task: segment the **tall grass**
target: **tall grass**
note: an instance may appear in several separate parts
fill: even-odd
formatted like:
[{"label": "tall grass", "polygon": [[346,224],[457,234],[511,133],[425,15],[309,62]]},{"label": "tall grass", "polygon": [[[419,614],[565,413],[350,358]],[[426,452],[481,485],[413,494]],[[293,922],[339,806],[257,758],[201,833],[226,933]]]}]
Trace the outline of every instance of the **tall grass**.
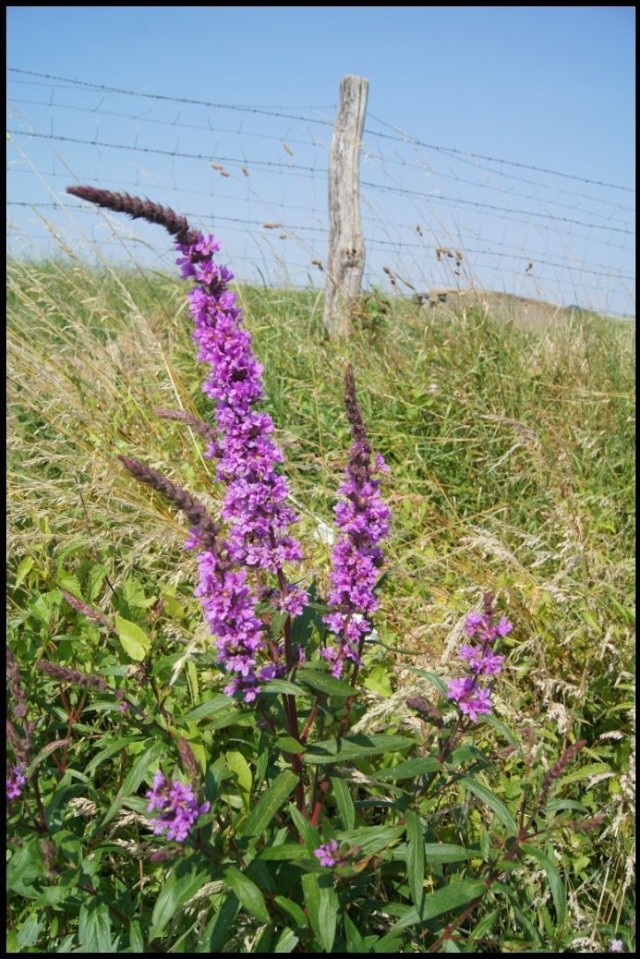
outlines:
[{"label": "tall grass", "polygon": [[[350,435],[342,408],[344,366],[352,361],[371,442],[392,468],[384,489],[393,513],[389,574],[377,626],[383,645],[369,654],[395,666],[390,681],[382,667],[371,697],[383,690],[393,699],[409,687],[405,663],[424,665],[447,661],[459,639],[465,611],[489,588],[504,597],[512,618],[523,625],[518,642],[513,641],[497,711],[564,747],[568,731],[588,730],[611,774],[580,783],[596,808],[609,807],[611,821],[588,869],[576,849],[570,894],[576,939],[626,915],[633,831],[629,774],[634,573],[634,334],[631,326],[593,316],[563,317],[546,330],[527,330],[476,311],[446,319],[405,300],[369,295],[357,315],[357,330],[347,342],[327,341],[323,334],[317,293],[240,287],[239,293],[258,356],[264,364],[268,407],[279,431],[294,501],[301,512],[301,540],[309,546],[305,572],[322,577],[327,550],[319,531],[328,523]],[[118,469],[117,453],[141,457],[213,504],[219,496],[199,441],[183,426],[154,416],[156,407],[185,409],[207,419],[210,414],[198,385],[182,282],[162,275],[57,261],[39,264],[11,262],[8,270],[9,530],[10,617],[20,615],[24,594],[11,588],[20,565],[30,557],[42,572],[42,588],[53,589],[90,554],[109,567],[101,602],[108,608],[109,592],[133,570],[140,580],[174,584],[189,596],[196,579],[192,563],[181,550],[185,531],[168,507]]]}]

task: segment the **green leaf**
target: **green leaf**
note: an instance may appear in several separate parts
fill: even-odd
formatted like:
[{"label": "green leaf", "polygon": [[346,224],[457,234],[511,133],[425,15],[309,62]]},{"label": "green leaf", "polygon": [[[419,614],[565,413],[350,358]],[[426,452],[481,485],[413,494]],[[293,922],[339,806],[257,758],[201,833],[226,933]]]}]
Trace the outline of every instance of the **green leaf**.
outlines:
[{"label": "green leaf", "polygon": [[375,778],[380,781],[409,779],[421,774],[433,772],[442,769],[442,764],[436,757],[420,757],[407,760],[389,769],[385,769],[376,772]]},{"label": "green leaf", "polygon": [[274,780],[258,801],[253,811],[240,831],[240,835],[251,837],[262,834],[275,814],[282,806],[298,782],[298,776],[290,770],[285,770]]},{"label": "green leaf", "polygon": [[57,578],[57,585],[61,588],[70,593],[79,599],[82,599],[82,589],[78,580],[77,576],[61,571]]},{"label": "green leaf", "polygon": [[314,689],[329,695],[334,695],[342,697],[353,695],[358,691],[347,682],[336,678],[323,672],[316,671],[309,669],[300,669],[297,674],[297,681]]},{"label": "green leaf", "polygon": [[525,853],[535,859],[542,867],[547,875],[557,917],[558,924],[562,924],[566,914],[566,891],[560,873],[554,862],[544,853],[536,847],[530,844],[521,844],[520,849]]},{"label": "green leaf", "polygon": [[189,659],[187,662],[187,677],[191,702],[196,705],[199,703],[200,698],[200,694],[197,668],[193,660]]},{"label": "green leaf", "polygon": [[414,667],[408,667],[410,671],[415,673],[420,676],[427,679],[437,690],[442,696],[447,697],[447,686],[444,680],[440,677],[428,671]]},{"label": "green leaf", "polygon": [[472,777],[464,777],[459,781],[465,788],[492,809],[498,819],[509,831],[513,835],[517,835],[518,828],[514,818],[507,808],[495,794],[485,786]]},{"label": "green leaf", "polygon": [[188,712],[184,717],[185,722],[192,722],[218,715],[220,713],[229,714],[232,718],[239,716],[239,711],[237,706],[226,694],[217,694]]},{"label": "green leaf", "polygon": [[291,736],[284,735],[276,738],[274,744],[275,747],[283,752],[294,755],[305,752],[305,747]]},{"label": "green leaf", "polygon": [[349,762],[361,757],[375,755],[388,752],[395,752],[415,746],[415,740],[398,735],[379,734],[368,736],[360,733],[337,740],[333,739],[314,744],[308,748],[302,759],[304,763],[319,764]]},{"label": "green leaf", "polygon": [[593,776],[598,776],[606,774],[612,777],[613,771],[610,766],[605,763],[591,763],[571,772],[562,775],[558,782],[559,784],[563,785]]},{"label": "green leaf", "polygon": [[119,755],[124,754],[128,746],[135,742],[141,741],[142,737],[138,735],[125,736],[113,740],[93,757],[85,767],[85,771],[89,776],[94,772],[101,763],[115,754]]},{"label": "green leaf", "polygon": [[491,714],[481,715],[479,717],[479,722],[484,725],[488,725],[502,733],[502,734],[509,744],[517,747],[519,743],[518,739],[512,731],[497,717],[492,712]]},{"label": "green leaf", "polygon": [[35,770],[45,759],[57,749],[62,748],[70,743],[70,738],[66,738],[47,743],[38,753],[28,766],[27,775],[28,777],[32,775]]},{"label": "green leaf", "polygon": [[98,563],[90,569],[88,576],[88,582],[87,593],[89,601],[92,602],[97,598],[108,572],[107,567]]},{"label": "green leaf", "polygon": [[407,848],[407,874],[409,887],[413,901],[418,911],[421,909],[424,895],[425,851],[424,835],[420,818],[418,814],[411,810],[407,810],[405,814],[406,820]]},{"label": "green leaf", "polygon": [[466,879],[461,881],[455,882],[424,897],[423,906],[419,913],[417,909],[412,909],[398,922],[391,927],[388,933],[394,933],[415,924],[427,921],[437,916],[459,907],[481,896],[488,889],[483,881],[471,879]]},{"label": "green leaf", "polygon": [[133,659],[137,661],[142,661],[150,650],[151,646],[151,642],[143,630],[137,625],[116,614],[115,619],[115,626],[122,646],[127,654]]},{"label": "green leaf", "polygon": [[223,945],[234,935],[235,929],[234,923],[241,904],[234,893],[230,893],[225,899],[219,909],[209,922],[203,934],[201,943],[196,948],[197,953],[206,953],[213,955],[221,952]]},{"label": "green leaf", "polygon": [[477,942],[489,933],[499,914],[499,909],[494,909],[486,915],[482,917],[471,933],[470,942]]},{"label": "green leaf", "polygon": [[367,674],[364,683],[365,688],[372,690],[382,696],[388,697],[392,695],[393,691],[391,683],[391,678],[392,674],[388,667],[384,665],[378,665],[370,670]]},{"label": "green leaf", "polygon": [[154,907],[151,919],[151,926],[149,932],[149,942],[160,937],[168,924],[176,915],[179,909],[195,895],[210,878],[210,872],[206,870],[197,870],[193,860],[181,863],[171,871],[163,882]]},{"label": "green leaf", "polygon": [[237,750],[231,750],[226,753],[226,759],[229,770],[235,775],[239,792],[246,812],[248,812],[250,807],[250,795],[252,784],[252,774],[250,766],[242,753]]},{"label": "green leaf", "polygon": [[137,790],[150,770],[155,764],[164,751],[166,745],[162,742],[156,741],[142,754],[138,758],[124,781],[101,823],[101,829],[115,816],[126,797],[132,796]]},{"label": "green leaf", "polygon": [[270,923],[271,919],[262,893],[256,884],[234,866],[229,866],[225,872],[225,880],[244,908],[253,916],[261,922]]},{"label": "green leaf", "polygon": [[298,904],[284,896],[278,895],[273,899],[275,903],[293,922],[297,930],[306,930],[307,926],[307,919],[304,912]]},{"label": "green leaf", "polygon": [[310,825],[307,819],[304,817],[293,803],[289,803],[288,806],[289,813],[301,837],[305,843],[308,850],[312,851],[320,846],[320,840],[318,830]]},{"label": "green leaf", "polygon": [[273,947],[273,953],[275,954],[292,952],[299,941],[299,938],[291,929],[287,928],[282,933]]},{"label": "green leaf", "polygon": [[79,943],[83,951],[87,953],[108,953],[114,951],[111,936],[111,923],[109,910],[107,904],[100,900],[95,900],[81,906],[79,915],[78,934]]},{"label": "green leaf", "polygon": [[360,855],[365,856],[370,855],[388,847],[398,839],[405,831],[405,826],[373,826],[354,829],[342,835],[340,840],[360,847]]},{"label": "green leaf", "polygon": [[348,785],[340,777],[331,777],[330,780],[336,804],[344,829],[349,830],[353,829],[355,824],[355,809]]},{"label": "green leaf", "polygon": [[309,853],[305,845],[291,843],[286,843],[276,846],[266,846],[260,853],[257,859],[263,861],[292,861],[308,857]]},{"label": "green leaf", "polygon": [[339,900],[332,884],[333,880],[331,876],[323,876],[319,879],[315,873],[307,873],[302,876],[302,885],[305,903],[310,921],[314,934],[326,952],[331,952],[335,937]]},{"label": "green leaf", "polygon": [[319,915],[320,899],[320,893],[317,876],[311,872],[302,876],[302,886],[306,910],[312,930],[319,942],[322,942],[321,936],[322,932],[321,928]]},{"label": "green leaf", "polygon": [[425,846],[425,855],[429,863],[451,863],[471,859],[477,856],[477,851],[467,849],[464,847],[454,844],[427,843]]},{"label": "green leaf", "polygon": [[35,562],[34,558],[30,556],[26,556],[21,560],[16,573],[16,578],[14,588],[18,588],[24,579],[33,567]]},{"label": "green leaf", "polygon": [[139,608],[147,608],[153,605],[157,601],[157,596],[147,597],[146,598],[142,584],[135,578],[129,577],[124,583],[122,590],[122,595],[128,606]]},{"label": "green leaf", "polygon": [[343,916],[343,922],[347,943],[347,950],[349,953],[364,954],[368,953],[365,942],[356,926],[347,913],[345,912]]},{"label": "green leaf", "polygon": [[133,953],[143,954],[145,952],[144,943],[139,921],[137,920],[131,920],[129,926],[129,938],[130,952]]},{"label": "green leaf", "polygon": [[274,679],[261,686],[261,694],[284,694],[297,696],[306,695],[306,691],[295,684],[286,680],[278,679]]},{"label": "green leaf", "polygon": [[288,618],[288,613],[281,611],[274,611],[271,616],[270,629],[270,633],[274,640],[278,641],[282,634],[284,626]]},{"label": "green leaf", "polygon": [[44,917],[38,917],[35,913],[31,913],[22,924],[17,931],[17,946],[20,951],[24,951],[31,947],[36,945],[43,923]]},{"label": "green leaf", "polygon": [[37,898],[39,892],[32,890],[31,883],[35,878],[44,877],[44,871],[41,852],[37,836],[25,842],[11,857],[7,865],[7,888],[21,896],[28,898]]}]

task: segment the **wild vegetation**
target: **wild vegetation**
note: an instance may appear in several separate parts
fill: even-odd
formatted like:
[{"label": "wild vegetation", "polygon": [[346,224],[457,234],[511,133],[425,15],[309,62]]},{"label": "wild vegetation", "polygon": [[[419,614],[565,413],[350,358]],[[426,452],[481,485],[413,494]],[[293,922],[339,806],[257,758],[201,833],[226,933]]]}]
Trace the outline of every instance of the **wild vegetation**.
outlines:
[{"label": "wild vegetation", "polygon": [[[354,312],[354,335],[336,342],[323,337],[321,296],[312,291],[236,288],[253,351],[264,367],[262,408],[274,421],[302,553],[289,582],[309,595],[302,612],[275,609],[273,574],[261,573],[257,615],[269,643],[299,649],[254,698],[223,692],[229,679],[197,596],[198,558],[182,546],[196,511],[219,524],[226,490],[205,450],[215,406],[202,391],[203,367],[197,365],[184,281],[147,270],[91,269],[68,253],[58,261],[9,263],[8,636],[8,949],[12,952],[631,952],[635,944],[634,871],[634,348],[632,327],[590,315],[566,316],[544,330],[524,329],[477,311],[446,318],[409,301],[372,292]],[[379,491],[391,517],[373,608],[363,614],[362,664],[345,654],[342,673],[326,650],[337,640],[326,621],[333,607],[334,504],[365,495],[338,491],[354,479],[358,441],[385,458]],[[482,624],[492,633],[491,710],[464,710],[465,693],[451,683],[479,673],[461,650]],[[357,417],[348,375],[349,363],[354,371]]]}]

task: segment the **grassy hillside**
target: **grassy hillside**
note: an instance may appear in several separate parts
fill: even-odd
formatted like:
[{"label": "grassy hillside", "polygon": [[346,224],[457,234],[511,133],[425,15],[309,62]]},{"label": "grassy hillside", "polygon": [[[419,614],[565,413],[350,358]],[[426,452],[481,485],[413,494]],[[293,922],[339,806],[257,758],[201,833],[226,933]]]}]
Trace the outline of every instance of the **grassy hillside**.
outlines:
[{"label": "grassy hillside", "polygon": [[[322,336],[322,301],[314,292],[239,288],[256,353],[265,367],[266,405],[276,424],[306,552],[305,573],[325,586],[328,554],[320,524],[329,524],[350,440],[343,404],[343,368],[352,361],[361,405],[373,447],[391,467],[383,489],[393,512],[386,581],[376,626],[382,644],[369,652],[371,694],[397,695],[409,681],[406,664],[441,668],[455,652],[465,613],[491,588],[516,626],[508,641],[509,656],[495,711],[561,752],[569,738],[588,738],[596,772],[579,784],[592,810],[606,809],[608,827],[597,849],[585,839],[568,868],[574,938],[627,922],[633,826],[628,775],[632,730],[634,551],[634,333],[631,326],[588,315],[565,315],[544,329],[526,329],[474,310],[459,316],[424,310],[419,304],[369,294],[357,312],[357,330],[349,342],[329,342]],[[158,274],[89,269],[79,263],[13,264],[9,268],[8,321],[9,424],[8,428],[9,622],[25,672],[52,640],[63,614],[60,588],[74,589],[109,614],[112,593],[133,577],[146,590],[174,592],[188,610],[175,635],[178,643],[203,632],[200,609],[193,598],[195,562],[182,548],[184,528],[174,511],[119,469],[117,453],[135,456],[165,472],[214,507],[221,499],[198,437],[180,424],[154,416],[155,408],[185,409],[207,419],[211,412],[199,386],[204,370],[196,364],[183,282]],[[82,655],[63,634],[70,661]],[[90,571],[98,564],[104,571],[97,584]]]}]

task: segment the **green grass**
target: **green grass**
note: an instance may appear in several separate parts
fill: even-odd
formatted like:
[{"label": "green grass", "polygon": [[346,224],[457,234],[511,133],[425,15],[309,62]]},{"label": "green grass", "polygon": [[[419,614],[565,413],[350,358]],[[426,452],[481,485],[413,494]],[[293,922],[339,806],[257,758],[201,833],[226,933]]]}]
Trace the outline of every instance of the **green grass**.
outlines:
[{"label": "green grass", "polygon": [[[627,900],[634,826],[627,775],[630,756],[635,517],[634,510],[634,330],[628,325],[589,315],[563,319],[544,331],[525,330],[474,312],[453,319],[439,318],[409,301],[369,297],[348,342],[326,341],[322,328],[322,302],[317,293],[240,287],[239,296],[265,373],[266,405],[276,425],[306,550],[305,574],[326,583],[327,550],[313,535],[321,521],[329,523],[350,440],[343,404],[343,368],[352,361],[362,409],[374,449],[382,452],[391,469],[383,489],[394,514],[388,550],[389,572],[377,625],[382,642],[412,654],[394,657],[394,689],[403,689],[406,662],[429,667],[445,664],[455,651],[463,615],[491,588],[515,624],[497,714],[532,728],[559,753],[570,738],[588,737],[595,761],[609,763],[611,776],[595,784],[576,783],[595,809],[607,807],[609,828],[584,865],[576,849],[570,898],[575,928],[586,937],[632,917]],[[188,600],[195,582],[194,561],[181,550],[185,532],[177,515],[118,468],[117,453],[135,456],[162,470],[215,507],[220,498],[198,438],[181,425],[153,416],[154,407],[183,408],[208,419],[211,410],[199,387],[205,371],[196,364],[183,283],[160,274],[89,269],[77,262],[10,263],[8,300],[9,446],[9,616],[20,619],[27,601],[23,587],[12,589],[20,564],[29,558],[40,572],[40,591],[56,589],[62,576],[76,574],[89,557],[101,559],[115,588],[133,574],[144,583],[178,587]],[[108,612],[109,593],[106,587],[99,600]]]}]

